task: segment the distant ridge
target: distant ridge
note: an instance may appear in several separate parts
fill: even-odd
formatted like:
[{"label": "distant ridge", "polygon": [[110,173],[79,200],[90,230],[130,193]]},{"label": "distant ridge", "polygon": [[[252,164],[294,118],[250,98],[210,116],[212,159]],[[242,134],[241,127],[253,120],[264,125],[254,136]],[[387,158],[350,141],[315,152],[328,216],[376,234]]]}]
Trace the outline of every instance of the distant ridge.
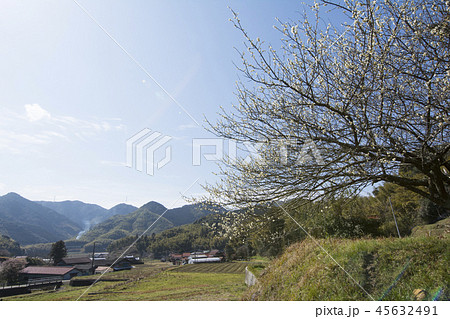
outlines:
[{"label": "distant ridge", "polygon": [[77,200],[72,201],[69,200],[65,201],[58,202],[46,201],[36,201],[36,203],[49,208],[68,218],[79,225],[79,227],[84,228],[86,227],[86,224],[92,225],[100,222],[110,217],[110,212],[106,209],[98,205],[85,203],[81,201]]},{"label": "distant ridge", "polygon": [[96,243],[96,248],[101,250],[107,248],[112,241],[129,236],[142,234],[145,230],[157,220],[158,220],[149,231],[151,233],[157,233],[170,228],[175,227],[173,223],[165,218],[151,211],[150,208],[156,206],[147,204],[127,215],[115,215],[98,224],[93,227],[79,238],[81,242],[87,242],[84,249],[89,252],[94,242]]},{"label": "distant ridge", "polygon": [[106,248],[115,240],[134,235],[140,235],[151,225],[158,220],[149,230],[147,234],[156,233],[181,225],[190,224],[203,217],[218,212],[218,210],[201,204],[187,205],[178,208],[168,209],[161,204],[154,201],[150,201],[135,211],[126,215],[115,215],[98,224],[82,235],[79,240],[88,243],[85,247],[86,251],[89,251],[95,240],[97,247]]},{"label": "distant ridge", "polygon": [[122,203],[121,203],[109,209],[110,215],[126,215],[133,212],[139,208],[136,207],[128,204]]},{"label": "distant ridge", "polygon": [[81,230],[80,226],[64,216],[51,209],[24,198],[18,194],[14,193],[9,193],[0,197],[0,234],[8,236],[20,243],[21,245],[52,242],[72,237]]},{"label": "distant ridge", "polygon": [[182,225],[190,224],[205,216],[225,210],[201,204],[185,205],[181,207],[170,209],[155,201],[151,201],[139,208],[123,203],[117,205],[108,210],[98,205],[85,203],[77,200],[56,202],[46,201],[30,201],[15,193],[10,193],[0,197],[0,234],[10,237],[22,245],[29,245],[54,242],[60,240],[64,240],[88,251],[95,240],[98,249],[106,249],[112,241],[129,236],[141,235],[151,225],[148,234],[160,232],[167,229]]}]

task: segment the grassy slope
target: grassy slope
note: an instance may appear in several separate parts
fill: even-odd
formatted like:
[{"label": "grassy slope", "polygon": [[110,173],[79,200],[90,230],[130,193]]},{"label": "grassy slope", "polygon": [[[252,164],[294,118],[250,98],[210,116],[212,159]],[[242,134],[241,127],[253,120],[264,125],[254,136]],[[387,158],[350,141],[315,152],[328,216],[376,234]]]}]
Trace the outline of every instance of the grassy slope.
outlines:
[{"label": "grassy slope", "polygon": [[[211,273],[189,272],[167,271],[161,271],[167,268],[168,263],[155,263],[142,265],[130,271],[115,272],[107,274],[102,278],[126,278],[127,282],[100,282],[94,285],[80,300],[239,300],[246,288],[242,271],[238,273]],[[41,291],[30,294],[3,298],[5,300],[32,300],[36,301],[57,300],[76,300],[88,287],[72,287],[65,285],[58,291]]]},{"label": "grassy slope", "polygon": [[446,237],[450,235],[450,218],[446,218],[433,224],[419,226],[415,227],[412,231],[411,236],[416,237],[425,236],[429,236]]},{"label": "grassy slope", "polygon": [[[431,299],[440,287],[446,286],[446,294],[445,298],[449,298],[449,270],[448,266],[450,261],[449,238],[423,237],[419,238],[358,240],[321,240],[320,243],[347,272],[376,299],[380,298],[393,282],[407,262],[408,258],[412,258],[410,264],[397,284],[383,300],[414,300],[413,291],[417,289],[425,289],[428,293],[427,300]],[[261,275],[259,283],[246,292],[244,299],[271,300],[366,300],[370,299],[319,247],[310,240],[290,246],[284,254],[273,262]]]}]

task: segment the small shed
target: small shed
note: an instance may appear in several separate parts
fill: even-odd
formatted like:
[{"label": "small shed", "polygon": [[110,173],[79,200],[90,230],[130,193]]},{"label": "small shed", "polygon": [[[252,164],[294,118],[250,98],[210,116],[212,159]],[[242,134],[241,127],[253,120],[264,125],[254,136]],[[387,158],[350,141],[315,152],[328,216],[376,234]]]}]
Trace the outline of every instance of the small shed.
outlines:
[{"label": "small shed", "polygon": [[129,261],[125,258],[121,258],[123,259],[119,259],[115,264],[111,266],[113,270],[114,271],[129,270],[133,268],[133,267]]},{"label": "small shed", "polygon": [[102,274],[104,273],[111,272],[114,270],[110,267],[106,266],[100,266],[95,269],[95,274]]}]

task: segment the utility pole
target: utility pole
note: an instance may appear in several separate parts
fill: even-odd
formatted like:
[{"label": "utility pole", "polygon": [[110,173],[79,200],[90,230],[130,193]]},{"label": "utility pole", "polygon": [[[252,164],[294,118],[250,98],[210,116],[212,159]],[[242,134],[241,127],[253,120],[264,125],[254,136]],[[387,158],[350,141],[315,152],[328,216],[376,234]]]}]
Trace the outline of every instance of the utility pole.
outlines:
[{"label": "utility pole", "polygon": [[95,243],[94,241],[93,248],[91,262],[91,269],[93,273],[92,274],[94,273],[94,264],[95,248]]},{"label": "utility pole", "polygon": [[389,196],[389,201],[393,216],[397,231],[399,238],[401,238],[401,237],[398,226],[394,212],[391,201],[390,197]]}]

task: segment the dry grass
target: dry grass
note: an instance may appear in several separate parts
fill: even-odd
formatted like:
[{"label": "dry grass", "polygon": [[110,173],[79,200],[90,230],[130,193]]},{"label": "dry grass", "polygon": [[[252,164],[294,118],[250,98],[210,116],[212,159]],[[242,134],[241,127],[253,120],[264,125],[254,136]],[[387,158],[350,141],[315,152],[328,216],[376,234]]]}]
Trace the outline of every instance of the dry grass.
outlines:
[{"label": "dry grass", "polygon": [[[414,300],[413,290],[420,288],[427,291],[427,300],[431,300],[440,288],[445,288],[444,299],[449,298],[449,276],[448,265],[450,261],[449,245],[450,239],[431,237],[418,238],[362,240],[321,240],[320,243],[351,276],[375,299],[379,299],[393,283],[411,257],[411,262],[398,282],[383,300]],[[290,246],[284,254],[273,262],[262,272],[258,284],[245,293],[244,299],[249,300],[369,300],[371,298],[310,239]]]}]

